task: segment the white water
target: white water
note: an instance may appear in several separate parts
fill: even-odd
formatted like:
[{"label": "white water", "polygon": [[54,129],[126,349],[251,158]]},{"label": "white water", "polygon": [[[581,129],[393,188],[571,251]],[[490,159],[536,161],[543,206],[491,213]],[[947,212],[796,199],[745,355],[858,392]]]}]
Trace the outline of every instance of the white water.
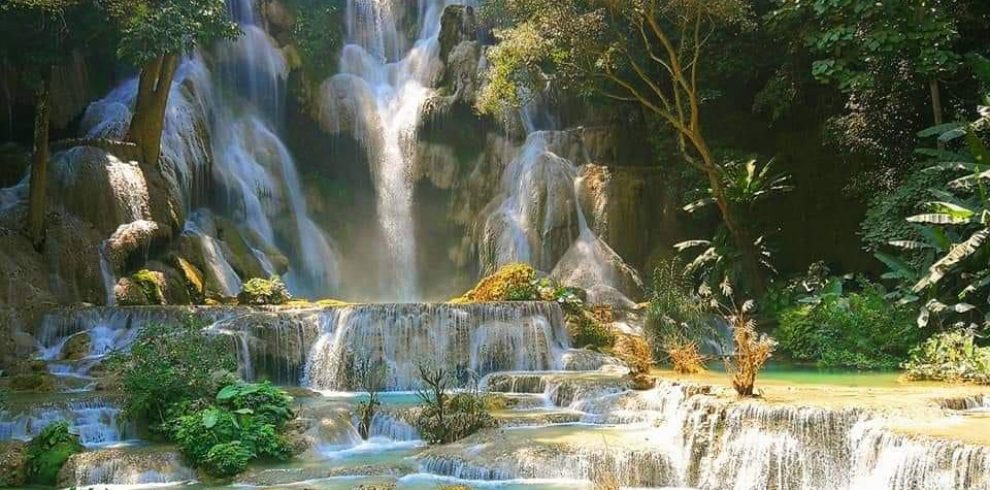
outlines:
[{"label": "white water", "polygon": [[415,226],[412,213],[413,199],[413,159],[417,142],[415,133],[423,105],[432,93],[442,66],[439,55],[440,16],[447,5],[465,3],[448,0],[419,0],[416,14],[419,28],[411,47],[406,49],[407,35],[400,26],[412,2],[380,0],[348,0],[346,12],[347,36],[339,63],[340,73],[325,82],[322,91],[324,125],[334,132],[349,129],[368,151],[377,199],[377,215],[385,243],[388,275],[383,280],[395,300],[415,300],[418,295],[418,276],[416,262]]},{"label": "white water", "polygon": [[63,402],[42,403],[20,411],[0,411],[0,441],[13,440],[29,440],[47,426],[52,423],[64,420],[70,423],[70,432],[79,435],[81,443],[87,447],[98,447],[118,444],[135,434],[134,427],[123,420],[121,408],[116,404],[105,399],[94,398]]}]

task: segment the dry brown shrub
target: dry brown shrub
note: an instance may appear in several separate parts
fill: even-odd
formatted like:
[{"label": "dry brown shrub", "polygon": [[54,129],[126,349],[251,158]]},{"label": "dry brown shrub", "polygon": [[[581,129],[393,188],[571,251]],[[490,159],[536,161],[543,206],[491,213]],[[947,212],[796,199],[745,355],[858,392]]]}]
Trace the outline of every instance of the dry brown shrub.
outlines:
[{"label": "dry brown shrub", "polygon": [[653,364],[652,350],[646,340],[640,336],[625,334],[619,334],[616,338],[613,349],[613,354],[621,360],[628,364],[633,374],[643,374],[649,372]]},{"label": "dry brown shrub", "polygon": [[692,341],[684,341],[682,342],[672,342],[665,347],[665,351],[669,357],[674,372],[680,374],[698,374],[705,371],[705,358],[700,353],[697,344]]},{"label": "dry brown shrub", "polygon": [[493,274],[484,278],[470,291],[451,301],[455,303],[487,302],[511,300],[511,290],[528,287],[536,276],[535,270],[530,265],[518,263],[504,265]]},{"label": "dry brown shrub", "polygon": [[772,338],[756,333],[755,322],[744,312],[737,312],[727,318],[733,323],[736,354],[728,363],[729,370],[732,374],[732,386],[740,396],[753,396],[756,376],[771,357],[776,347],[776,343]]}]

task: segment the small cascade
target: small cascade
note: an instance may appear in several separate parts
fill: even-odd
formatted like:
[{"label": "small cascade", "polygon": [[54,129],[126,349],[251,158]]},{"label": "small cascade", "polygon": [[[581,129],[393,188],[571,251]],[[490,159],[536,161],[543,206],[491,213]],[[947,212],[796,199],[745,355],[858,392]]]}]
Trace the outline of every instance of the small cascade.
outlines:
[{"label": "small cascade", "polygon": [[82,444],[87,447],[101,447],[120,443],[134,436],[136,432],[132,425],[123,421],[122,410],[114,401],[93,396],[73,400],[41,402],[28,407],[13,407],[8,411],[0,411],[0,441],[15,440],[29,440],[50,424],[63,420],[70,423],[70,432],[78,435]]},{"label": "small cascade", "polygon": [[507,166],[502,177],[502,191],[489,206],[490,212],[484,219],[482,239],[479,249],[481,263],[486,273],[508,263],[525,262],[540,270],[552,271],[551,275],[562,283],[588,289],[590,302],[607,302],[610,291],[631,292],[643,286],[638,277],[607,244],[590,229],[578,198],[581,183],[577,166],[591,161],[588,153],[575,134],[564,131],[534,131],[529,134],[520,152]]},{"label": "small cascade", "polygon": [[313,388],[327,390],[346,390],[355,388],[351,366],[365,358],[386,366],[386,385],[389,390],[411,390],[418,386],[418,362],[441,362],[450,369],[462,386],[473,376],[480,376],[495,371],[514,370],[529,371],[559,368],[560,353],[566,348],[567,338],[563,330],[563,315],[558,305],[550,303],[506,303],[469,305],[424,304],[368,305],[345,308],[338,311],[335,320],[328,323],[309,353],[303,383]]},{"label": "small cascade", "polygon": [[206,210],[198,210],[190,216],[184,227],[183,234],[196,237],[200,243],[204,266],[208,269],[212,276],[216,278],[222,294],[229,297],[235,296],[240,292],[242,285],[241,279],[231,265],[223,249],[215,238],[217,234],[210,215]]},{"label": "small cascade", "polygon": [[60,473],[60,484],[67,487],[82,487],[112,485],[155,486],[195,481],[197,473],[186,466],[178,453],[152,446],[147,448],[130,448],[108,449],[81,453],[71,457]]}]

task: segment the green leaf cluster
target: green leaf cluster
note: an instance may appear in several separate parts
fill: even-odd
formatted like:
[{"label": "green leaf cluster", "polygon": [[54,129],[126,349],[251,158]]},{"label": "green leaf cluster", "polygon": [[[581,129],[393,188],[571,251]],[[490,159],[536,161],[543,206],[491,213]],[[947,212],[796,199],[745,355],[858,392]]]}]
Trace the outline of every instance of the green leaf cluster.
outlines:
[{"label": "green leaf cluster", "polygon": [[69,432],[69,423],[65,421],[60,421],[49,424],[29,442],[25,455],[26,473],[29,482],[41,485],[56,485],[59,471],[69,458],[83,449],[78,436]]},{"label": "green leaf cluster", "polygon": [[284,284],[278,276],[274,276],[269,279],[255,278],[249,280],[243,284],[241,292],[238,295],[238,303],[244,305],[281,305],[286,303],[292,299],[291,295]]},{"label": "green leaf cluster", "polygon": [[990,384],[990,348],[977,346],[973,332],[957,331],[942,332],[934,335],[911,351],[910,358],[903,366],[909,378],[915,380],[927,380],[957,382],[972,382],[982,384]]}]

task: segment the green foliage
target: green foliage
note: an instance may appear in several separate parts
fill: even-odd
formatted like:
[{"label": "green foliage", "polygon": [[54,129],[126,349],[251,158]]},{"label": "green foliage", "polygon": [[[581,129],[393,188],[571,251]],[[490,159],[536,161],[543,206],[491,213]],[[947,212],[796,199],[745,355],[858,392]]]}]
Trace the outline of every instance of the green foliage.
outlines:
[{"label": "green foliage", "polygon": [[238,295],[238,302],[243,305],[281,305],[286,303],[292,299],[291,295],[288,291],[284,284],[278,276],[274,276],[269,279],[255,278],[251,279],[244,283],[241,291]]},{"label": "green foliage", "polygon": [[35,484],[46,485],[55,485],[57,481],[57,476],[60,469],[69,458],[83,449],[78,437],[70,433],[68,422],[62,421],[49,424],[36,436],[28,443],[25,459],[28,481]]},{"label": "green foliage", "polygon": [[581,347],[585,347],[598,350],[612,346],[615,340],[615,335],[612,331],[607,323],[596,317],[593,313],[584,311],[579,311],[572,313],[566,313],[566,321],[573,345]]},{"label": "green foliage", "polygon": [[773,15],[780,17],[796,16],[810,21],[811,29],[806,36],[806,43],[817,56],[812,65],[812,75],[824,82],[836,82],[841,90],[852,91],[876,86],[877,69],[885,69],[900,62],[924,80],[954,72],[960,64],[960,57],[952,48],[958,37],[958,31],[953,13],[960,3],[953,0],[937,0],[925,2],[878,2],[870,0],[817,0],[807,1],[785,0]]},{"label": "green foliage", "polygon": [[72,56],[75,49],[86,45],[95,39],[106,22],[102,13],[90,0],[7,0],[0,4],[0,57],[12,66],[19,68],[13,72],[21,75],[24,82],[34,85],[47,75],[53,65],[63,63]]},{"label": "green foliage", "polygon": [[206,45],[216,40],[236,38],[240,32],[238,27],[229,17],[225,0],[103,0],[102,5],[118,23],[121,35],[118,47],[118,56],[140,67],[153,60],[167,54],[184,54],[199,46]]},{"label": "green foliage", "polygon": [[799,304],[783,310],[778,318],[779,324],[774,333],[782,348],[796,359],[816,362],[820,365],[831,367],[851,367],[861,369],[894,368],[902,362],[910,348],[920,340],[921,332],[913,323],[913,313],[910,309],[891,303],[882,287],[865,281],[860,282],[860,291],[846,292],[842,279],[834,278],[822,289],[801,298]]},{"label": "green foliage", "polygon": [[960,151],[924,150],[923,153],[934,157],[939,161],[926,170],[943,178],[940,184],[928,190],[933,199],[923,204],[923,211],[906,219],[916,230],[916,236],[898,237],[888,243],[901,251],[900,255],[878,253],[877,257],[891,269],[885,277],[899,281],[902,302],[914,302],[924,297],[926,301],[919,311],[918,324],[923,327],[934,319],[941,326],[952,320],[987,324],[988,305],[985,299],[990,280],[990,269],[987,265],[990,254],[990,198],[985,187],[990,177],[990,151],[981,136],[990,128],[990,116],[985,116],[973,123],[944,125],[921,132],[922,137],[936,136],[945,144],[956,144],[961,140]]},{"label": "green foliage", "polygon": [[116,353],[111,359],[110,368],[120,379],[125,398],[124,408],[129,415],[152,424],[152,428],[166,421],[166,415],[171,406],[183,402],[195,402],[212,398],[220,384],[236,370],[236,361],[230,351],[229,339],[220,336],[208,335],[203,330],[204,326],[191,317],[177,325],[151,324],[142,328],[129,352]]},{"label": "green foliage", "polygon": [[165,304],[164,296],[162,292],[162,282],[158,274],[147,269],[142,269],[132,275],[132,280],[139,286],[145,297],[150,304],[157,305]]},{"label": "green foliage", "polygon": [[291,450],[279,431],[294,415],[290,407],[292,398],[283,391],[267,383],[249,384],[240,382],[226,386],[217,393],[216,405],[178,415],[168,422],[167,427],[170,438],[178,443],[183,454],[192,462],[215,477],[228,477],[241,473],[250,461],[258,458],[287,459],[291,454]]},{"label": "green foliage", "polygon": [[[736,225],[746,241],[752,240],[751,247],[755,256],[757,271],[752,271],[745,262],[746,256],[740,246],[739,237],[733,235],[725,225],[720,225],[711,240],[688,240],[674,245],[677,251],[689,255],[693,254],[693,258],[685,268],[687,273],[695,276],[699,282],[714,288],[726,281],[737,286],[752,285],[757,279],[748,276],[754,272],[771,273],[777,272],[771,261],[772,255],[764,236],[753,237],[760,224],[757,205],[772,197],[792,190],[788,175],[772,173],[773,160],[760,167],[754,159],[746,162],[730,162],[718,167],[725,203],[733,209],[738,220]],[[716,206],[718,200],[717,194],[711,187],[703,191],[704,197],[685,206],[684,210],[691,213]]]},{"label": "green foliage", "polygon": [[450,373],[446,368],[432,366],[422,362],[419,366],[421,380],[424,387],[417,392],[421,403],[421,408],[414,424],[422,437],[428,444],[444,444],[453,442],[468,436],[480,430],[497,426],[497,422],[487,409],[491,404],[490,395],[480,392],[476,387],[450,395]]},{"label": "green foliage", "polygon": [[211,475],[224,478],[234,476],[244,471],[247,465],[254,456],[250,449],[240,441],[227,442],[215,445],[209,450],[203,462],[204,469]]},{"label": "green foliage", "polygon": [[293,43],[298,49],[303,68],[314,80],[321,80],[332,74],[335,69],[335,63],[339,56],[339,51],[343,44],[343,33],[340,28],[343,24],[342,15],[345,8],[341,0],[291,0],[286,3],[293,11],[296,21],[291,33]]},{"label": "green foliage", "polygon": [[902,365],[911,380],[928,380],[958,382],[972,382],[982,384],[990,384],[990,348],[977,346],[972,332],[956,330],[936,334],[910,351],[910,359]]},{"label": "green foliage", "polygon": [[218,404],[239,414],[252,415],[264,422],[280,427],[295,416],[291,410],[292,397],[282,390],[265,381],[265,382],[255,384],[240,382],[228,385],[220,390],[215,398]]},{"label": "green foliage", "polygon": [[691,343],[699,343],[712,332],[711,322],[700,299],[694,294],[690,278],[685,272],[685,267],[678,258],[660,263],[654,268],[647,312],[647,324],[648,334],[655,352],[660,353],[669,345]]}]

